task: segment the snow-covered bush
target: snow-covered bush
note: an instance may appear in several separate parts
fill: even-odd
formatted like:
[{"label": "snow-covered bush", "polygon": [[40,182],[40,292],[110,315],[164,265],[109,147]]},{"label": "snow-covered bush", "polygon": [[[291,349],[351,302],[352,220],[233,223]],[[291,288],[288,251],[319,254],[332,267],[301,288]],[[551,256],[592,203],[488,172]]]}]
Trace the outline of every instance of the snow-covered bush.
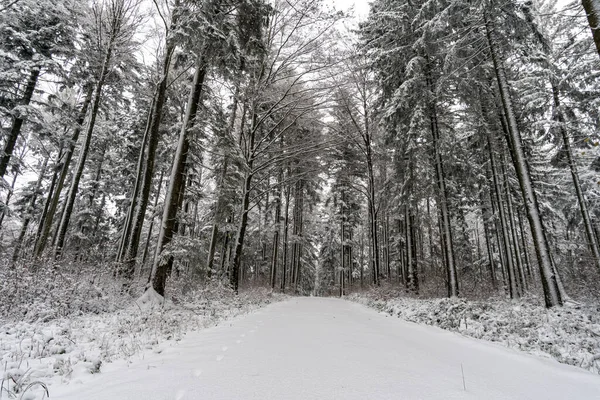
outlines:
[{"label": "snow-covered bush", "polygon": [[[248,289],[237,295],[224,283],[218,280],[201,281],[183,276],[174,279],[169,286],[170,293],[166,300],[151,291],[137,299],[133,296],[142,294],[143,282],[137,282],[128,290],[123,290],[123,284],[112,275],[111,268],[96,267],[95,272],[80,265],[77,273],[75,266],[55,268],[51,266],[35,269],[19,268],[9,272],[3,271],[0,280],[0,366],[4,389],[18,398],[31,383],[38,382],[46,384],[58,380],[67,381],[83,374],[93,374],[102,372],[102,365],[120,359],[128,360],[147,351],[161,352],[165,341],[178,341],[188,332],[214,325],[220,321],[242,314],[282,298],[266,289]],[[40,395],[46,386],[34,385],[29,390]],[[188,280],[185,290],[177,289],[184,286],[178,280]]]},{"label": "snow-covered bush", "polygon": [[431,325],[472,337],[500,343],[508,347],[514,348],[545,357],[553,358],[562,363],[578,366],[600,374],[600,303],[591,303],[583,305],[571,303],[565,306],[548,309],[536,298],[530,297],[512,301],[500,299],[493,299],[486,301],[471,301],[460,298],[420,299],[399,296],[399,292],[388,290],[381,291],[376,290],[350,295],[351,299],[407,321]]}]

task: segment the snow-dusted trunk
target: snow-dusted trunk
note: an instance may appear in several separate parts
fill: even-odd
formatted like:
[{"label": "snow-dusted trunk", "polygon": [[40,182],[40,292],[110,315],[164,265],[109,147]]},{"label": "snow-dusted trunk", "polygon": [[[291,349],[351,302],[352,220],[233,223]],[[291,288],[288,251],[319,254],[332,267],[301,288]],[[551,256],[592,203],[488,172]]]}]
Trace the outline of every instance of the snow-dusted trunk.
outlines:
[{"label": "snow-dusted trunk", "polygon": [[164,207],[155,254],[155,258],[150,278],[151,287],[160,295],[164,295],[167,277],[172,257],[160,254],[171,241],[175,232],[178,211],[181,203],[180,199],[185,188],[185,167],[189,148],[190,132],[195,124],[207,68],[202,57],[198,57],[192,87],[188,101],[187,108],[180,132],[176,151],[174,155],[168,187],[165,198]]},{"label": "snow-dusted trunk", "polygon": [[515,227],[512,197],[506,169],[506,157],[503,153],[502,171],[504,180],[504,185],[507,209],[507,218],[511,235],[515,258],[516,266],[516,272],[518,275],[519,290],[522,295],[527,288],[527,284],[525,276],[523,264],[517,232]]},{"label": "snow-dusted trunk", "polygon": [[[169,40],[162,64],[162,75],[157,87],[156,94],[151,111],[151,117],[149,127],[145,133],[144,139],[147,143],[144,162],[141,161],[144,154],[144,144],[142,145],[136,179],[136,186],[132,194],[129,211],[131,216],[129,223],[123,228],[123,234],[121,260],[125,263],[123,272],[125,277],[131,279],[134,273],[141,235],[147,209],[152,183],[157,148],[160,136],[159,132],[168,84],[168,76],[172,58],[176,45]],[[142,171],[142,164],[145,166]]]},{"label": "snow-dusted trunk", "polygon": [[558,98],[558,91],[554,91],[555,104],[557,108],[559,122],[561,125],[561,134],[563,142],[563,146],[566,153],[569,166],[582,218],[588,243],[588,246],[592,253],[596,267],[600,270],[600,247],[596,236],[593,229],[593,225],[590,216],[586,199],[580,182],[578,169],[574,158],[569,136],[564,125],[564,119]]},{"label": "snow-dusted trunk", "polygon": [[347,258],[348,254],[347,237],[347,226],[346,203],[346,194],[344,189],[342,189],[340,194],[341,198],[341,210],[340,233],[341,254],[340,256],[341,266],[339,283],[340,287],[340,298],[345,294],[345,277],[348,266]]},{"label": "snow-dusted trunk", "polygon": [[12,267],[19,258],[23,241],[32,218],[32,214],[35,209],[35,204],[37,200],[37,195],[42,185],[43,180],[47,170],[48,163],[50,156],[48,153],[44,158],[40,171],[29,202],[25,211],[24,216],[19,234],[13,245],[13,253],[10,266]]},{"label": "snow-dusted trunk", "polygon": [[154,93],[152,99],[149,113],[148,113],[146,125],[143,136],[141,145],[139,151],[138,159],[136,169],[136,176],[133,190],[130,197],[130,200],[128,209],[124,223],[118,248],[117,250],[116,261],[121,261],[123,258],[129,242],[132,223],[136,207],[140,189],[145,158],[145,150],[148,143],[150,126],[152,121],[153,114],[156,101],[156,93]]},{"label": "snow-dusted trunk", "polygon": [[372,277],[374,285],[380,285],[380,252],[379,245],[378,222],[378,214],[376,205],[375,182],[375,177],[374,173],[371,135],[367,128],[364,139],[366,150],[367,173],[368,189],[368,207],[371,247]]},{"label": "snow-dusted trunk", "polygon": [[496,279],[494,254],[492,240],[493,240],[492,233],[492,229],[489,222],[493,219],[486,199],[488,196],[487,190],[484,189],[483,185],[480,185],[479,190],[480,201],[480,205],[483,223],[484,231],[484,236],[486,244],[486,247],[488,258],[490,277],[491,282],[493,287],[496,288],[497,284]]},{"label": "snow-dusted trunk", "polygon": [[499,218],[499,222],[501,229],[502,243],[505,256],[505,263],[508,279],[508,286],[510,298],[518,298],[520,295],[517,285],[514,263],[511,249],[508,222],[504,205],[504,200],[502,194],[502,185],[498,176],[498,169],[495,154],[495,141],[489,129],[487,132],[487,140],[490,163],[491,172],[494,189],[494,193],[496,197]]},{"label": "snow-dusted trunk", "polygon": [[343,297],[344,293],[344,276],[346,267],[345,250],[345,217],[344,213],[345,213],[343,204],[345,200],[344,199],[344,193],[342,190],[342,212],[340,226],[340,240],[341,246],[340,263],[341,267],[339,273],[339,297]]},{"label": "snow-dusted trunk", "polygon": [[287,186],[285,190],[286,196],[286,203],[284,217],[283,248],[282,270],[281,275],[281,290],[285,292],[286,286],[286,281],[288,270],[287,266],[288,262],[288,255],[289,241],[288,237],[289,231],[289,212],[290,194],[290,190]]},{"label": "snow-dusted trunk", "polygon": [[520,211],[517,208],[517,219],[519,227],[520,237],[523,250],[524,259],[524,263],[526,270],[527,275],[530,281],[533,277],[532,273],[533,269],[531,265],[528,248],[527,238],[524,230],[523,221]]},{"label": "snow-dusted trunk", "polygon": [[243,197],[241,213],[236,239],[234,246],[234,253],[230,276],[230,285],[236,293],[238,292],[240,276],[239,278],[244,241],[248,222],[248,216],[250,201],[251,186],[253,175],[251,172],[246,172],[243,189]]},{"label": "snow-dusted trunk", "polygon": [[277,274],[279,253],[279,239],[281,227],[281,212],[282,208],[283,186],[283,170],[281,169],[278,176],[278,180],[277,185],[279,186],[279,190],[277,196],[275,200],[275,215],[274,228],[272,248],[271,267],[270,272],[270,284],[272,289],[276,288],[275,287]]},{"label": "snow-dusted trunk", "polygon": [[66,181],[77,141],[78,141],[89,107],[91,103],[94,90],[94,86],[89,84],[84,102],[77,117],[75,129],[68,145],[66,151],[58,161],[61,165],[60,173],[53,189],[53,196],[49,196],[44,212],[41,217],[35,243],[34,256],[37,257],[41,256],[45,249],[47,243],[51,228],[58,206],[60,200],[60,196]]},{"label": "snow-dusted trunk", "polygon": [[303,215],[304,193],[304,181],[300,179],[297,182],[295,187],[294,204],[293,221],[294,241],[292,245],[291,270],[291,279],[290,283],[296,293],[301,289],[302,263],[301,261],[303,248],[302,242],[303,228]]},{"label": "snow-dusted trunk", "polygon": [[416,246],[414,234],[415,233],[414,222],[414,216],[407,204],[405,207],[405,215],[406,227],[405,231],[406,249],[407,281],[407,286],[410,291],[414,293],[418,293],[417,257],[415,253]]},{"label": "snow-dusted trunk", "polygon": [[[223,191],[225,187],[225,181],[227,176],[229,164],[229,154],[224,154],[223,158],[223,163],[217,189],[217,196],[211,232],[207,257],[206,267],[209,275],[213,269],[214,259],[217,245],[219,229],[219,225],[223,222],[225,211],[224,212],[225,202],[225,195]],[[228,131],[231,136],[235,128],[235,123],[237,115],[237,111],[239,100],[240,87],[239,82],[236,82],[235,92],[233,97],[232,110],[228,124]],[[225,254],[221,254],[221,258],[223,258]]]},{"label": "snow-dusted trunk", "polygon": [[[448,297],[456,297],[459,293],[459,288],[457,271],[454,259],[454,252],[452,240],[451,223],[448,205],[448,196],[446,187],[444,169],[440,149],[440,138],[436,105],[434,100],[430,100],[430,126],[432,134],[433,154],[435,167],[436,181],[438,188],[438,206],[441,216],[441,239],[447,275],[448,293]],[[428,77],[427,82],[432,97],[434,92],[432,79]]]},{"label": "snow-dusted trunk", "polygon": [[[159,182],[155,197],[154,203],[152,209],[152,215],[146,238],[142,260],[140,266],[140,272],[144,268],[149,251],[149,246],[153,231],[154,225],[155,217],[154,213],[156,212],[164,179],[164,171],[161,170],[161,173],[159,178]],[[152,264],[155,260],[151,260]]]},{"label": "snow-dusted trunk", "polygon": [[90,116],[83,144],[79,154],[78,162],[74,172],[70,187],[66,197],[64,209],[58,230],[54,250],[54,254],[55,258],[60,257],[65,241],[67,231],[70,221],[80,182],[85,166],[91,145],[96,120],[102,97],[102,91],[109,69],[114,49],[114,43],[116,32],[112,32],[111,36],[102,65],[99,77],[95,86]]},{"label": "snow-dusted trunk", "polygon": [[1,213],[0,214],[0,231],[2,226],[5,217],[6,217],[8,211],[8,207],[10,203],[10,201],[14,193],[14,191],[19,174],[20,173],[16,172],[13,174],[13,178],[10,185],[6,198],[4,202],[4,207]]},{"label": "snow-dusted trunk", "polygon": [[539,209],[537,198],[530,175],[529,167],[522,147],[521,136],[513,109],[510,93],[504,69],[499,56],[494,35],[492,24],[487,15],[484,14],[487,38],[503,108],[507,122],[511,150],[515,168],[521,189],[536,251],[545,298],[545,303],[547,307],[562,305],[562,300],[557,281],[557,277],[553,266]]},{"label": "snow-dusted trunk", "polygon": [[[551,42],[544,33],[536,24],[531,8],[525,7],[523,9],[532,30],[541,45],[546,57],[543,62],[547,69],[551,71],[549,75],[549,81],[552,92],[554,110],[553,111],[553,120],[557,122],[563,143],[563,149],[566,154],[582,218],[589,247],[592,253],[596,267],[600,269],[600,250],[597,238],[594,232],[590,216],[586,199],[580,183],[579,175],[571,147],[569,135],[565,126],[566,118],[560,100],[559,83],[557,79],[556,68],[552,61],[552,46]],[[590,26],[597,28],[592,29],[597,46],[599,45],[600,33],[598,27],[600,8],[600,2],[597,0],[584,0],[583,3],[590,20]]]},{"label": "snow-dusted trunk", "polygon": [[597,51],[600,57],[600,0],[582,0],[582,5],[587,15],[588,22],[592,31],[592,35]]},{"label": "snow-dusted trunk", "polygon": [[[4,148],[0,158],[0,179],[2,179],[6,173],[11,158],[24,122],[24,118],[21,114],[23,112],[18,112],[14,119],[9,133],[5,140]],[[38,80],[41,71],[39,67],[35,66],[30,72],[20,105],[25,106],[29,105],[33,96]]]},{"label": "snow-dusted trunk", "polygon": [[[253,168],[255,159],[252,153],[254,149],[257,130],[258,116],[256,112],[255,103],[252,108],[251,124],[250,125],[247,139],[247,162],[242,191],[242,202],[240,211],[241,213],[236,238],[234,245],[234,250],[233,259],[230,272],[230,285],[237,294],[240,281],[240,274],[244,243],[248,220],[248,215],[250,207],[250,195],[252,187],[252,180],[254,176]],[[243,112],[242,123],[242,128],[240,134],[240,144],[242,140],[242,137],[245,133],[243,128],[244,124],[245,112]]]}]

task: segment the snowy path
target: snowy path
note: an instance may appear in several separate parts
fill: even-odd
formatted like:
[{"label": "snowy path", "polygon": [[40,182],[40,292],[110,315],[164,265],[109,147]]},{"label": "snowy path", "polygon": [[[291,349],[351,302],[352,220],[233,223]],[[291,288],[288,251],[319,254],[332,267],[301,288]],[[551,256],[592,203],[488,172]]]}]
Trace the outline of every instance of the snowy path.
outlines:
[{"label": "snowy path", "polygon": [[[541,359],[430,327],[416,325],[383,315],[357,304],[336,299],[312,298],[295,298],[288,301],[271,305],[257,312],[200,332],[190,334],[182,341],[158,354],[152,353],[126,367],[118,363],[105,365],[102,374],[86,382],[51,388],[51,398],[58,400],[130,400],[273,399],[444,399],[600,399],[600,377],[576,368]],[[462,390],[461,362],[464,368],[467,391]]]}]

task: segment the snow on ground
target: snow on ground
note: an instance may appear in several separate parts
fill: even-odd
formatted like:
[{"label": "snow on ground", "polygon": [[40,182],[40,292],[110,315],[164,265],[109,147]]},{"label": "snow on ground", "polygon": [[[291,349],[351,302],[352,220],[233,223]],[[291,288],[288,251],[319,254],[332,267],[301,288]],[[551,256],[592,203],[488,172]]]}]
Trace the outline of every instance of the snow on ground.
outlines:
[{"label": "snow on ground", "polygon": [[573,304],[548,310],[536,300],[531,298],[519,300],[468,301],[464,299],[419,299],[399,297],[397,290],[386,294],[382,289],[350,295],[350,299],[410,322],[431,325],[472,337],[499,343],[507,347],[520,350],[543,357],[552,358],[563,363],[583,368],[595,373],[600,373],[600,305],[596,304],[581,305]]},{"label": "snow on ground", "polygon": [[600,377],[584,370],[431,327],[409,323],[383,314],[353,302],[328,298],[291,298],[208,329],[192,333],[181,340],[162,348],[162,352],[147,352],[128,363],[120,362],[107,365],[101,374],[87,376],[79,382],[53,387],[52,400],[127,400],[142,399],[163,400],[300,399],[304,400],[341,399],[404,399],[440,400],[465,399],[509,400],[530,399],[600,399]]},{"label": "snow on ground", "polygon": [[30,306],[37,311],[27,313],[21,321],[0,321],[0,367],[2,383],[0,390],[0,399],[11,398],[29,400],[42,399],[46,385],[52,399],[57,386],[64,384],[72,384],[93,375],[102,374],[113,362],[124,367],[150,354],[159,354],[182,339],[188,332],[202,329],[247,312],[284,297],[272,295],[268,290],[251,290],[236,296],[227,288],[221,286],[197,291],[188,295],[177,306],[171,302],[163,303],[162,297],[152,291],[147,292],[133,305],[113,312],[87,313],[59,317],[52,306],[45,308],[38,304]]}]

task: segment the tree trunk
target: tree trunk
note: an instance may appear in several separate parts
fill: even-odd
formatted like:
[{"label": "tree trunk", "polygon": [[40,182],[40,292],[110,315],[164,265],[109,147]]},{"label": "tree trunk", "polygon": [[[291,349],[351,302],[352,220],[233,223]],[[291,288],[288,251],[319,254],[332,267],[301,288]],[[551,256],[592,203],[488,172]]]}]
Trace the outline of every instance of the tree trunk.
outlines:
[{"label": "tree trunk", "polygon": [[[129,225],[130,233],[131,234],[127,235],[127,225],[124,230],[123,247],[124,254],[123,261],[125,262],[124,269],[124,276],[129,279],[133,278],[142,230],[152,185],[152,179],[154,175],[154,168],[157,148],[160,136],[159,132],[162,116],[162,112],[166,98],[169,71],[172,57],[176,46],[171,40],[167,40],[167,48],[164,56],[162,68],[162,76],[158,85],[150,124],[147,134],[148,138],[148,145],[146,154],[145,167],[141,176],[141,163],[138,164],[138,175],[136,179],[136,184],[140,181],[139,194],[138,198],[135,189],[131,200],[130,213],[135,209],[135,214]],[[143,147],[140,156],[144,153]],[[165,209],[167,204],[165,201]]]},{"label": "tree trunk", "polygon": [[[19,115],[14,118],[11,129],[7,137],[0,160],[0,179],[2,179],[6,173],[11,158],[24,122],[24,118]],[[30,73],[20,105],[25,106],[29,105],[33,96],[38,79],[41,71],[39,67],[33,67]]]},{"label": "tree trunk", "polygon": [[515,271],[510,243],[508,221],[506,215],[502,193],[501,183],[498,177],[498,169],[496,164],[495,151],[495,142],[493,139],[492,134],[488,129],[487,136],[488,152],[489,152],[491,172],[499,215],[499,219],[502,235],[502,242],[504,250],[506,267],[508,278],[508,285],[510,298],[512,299],[520,297],[515,276]]},{"label": "tree trunk", "polygon": [[[157,208],[158,203],[163,182],[164,178],[164,172],[162,170],[159,178],[159,182],[152,210],[152,216],[145,243],[143,255],[140,270],[142,269],[146,262],[147,256],[149,252],[149,244],[153,231],[155,216],[154,214]],[[154,261],[152,259],[152,264]]]},{"label": "tree trunk", "polygon": [[[454,251],[452,242],[451,225],[450,217],[448,207],[448,198],[442,159],[439,147],[439,133],[436,108],[435,104],[431,104],[430,111],[431,128],[433,141],[433,148],[435,164],[436,180],[438,188],[439,196],[438,206],[441,214],[442,229],[441,231],[442,235],[441,239],[447,275],[448,293],[448,297],[456,297],[459,293],[459,287],[456,266],[454,260]],[[429,85],[431,91],[433,85],[430,79]]]},{"label": "tree trunk", "polygon": [[92,140],[95,123],[99,108],[102,96],[102,91],[108,71],[112,57],[114,41],[114,32],[108,45],[105,57],[103,61],[102,68],[95,89],[90,117],[83,144],[79,156],[78,163],[73,175],[73,179],[65,201],[65,208],[62,216],[57,234],[57,238],[54,251],[55,258],[60,257],[65,241],[66,234],[79,187],[79,183],[82,176]]},{"label": "tree trunk", "polygon": [[418,283],[417,266],[415,250],[416,249],[414,237],[414,232],[415,230],[413,225],[414,217],[411,212],[408,205],[405,205],[405,215],[406,227],[405,231],[407,259],[407,285],[409,290],[414,293],[418,293]]},{"label": "tree trunk", "polygon": [[120,243],[117,251],[116,260],[118,262],[122,261],[129,243],[132,222],[137,203],[143,170],[145,150],[148,142],[150,128],[156,101],[156,93],[153,93],[150,110],[148,114],[147,120],[139,152],[136,173],[136,177],[133,190],[130,197],[130,202],[122,230]]},{"label": "tree trunk", "polygon": [[192,88],[188,102],[186,114],[182,126],[179,137],[178,146],[173,161],[168,188],[165,197],[163,214],[161,224],[155,255],[155,259],[150,279],[152,287],[159,295],[164,296],[169,263],[171,257],[162,257],[161,254],[164,249],[172,240],[175,228],[180,196],[183,196],[185,181],[184,173],[187,157],[187,149],[189,148],[190,132],[196,121],[196,116],[201,96],[204,80],[206,73],[206,66],[202,57],[197,60],[196,70],[194,75]]},{"label": "tree trunk", "polygon": [[549,248],[547,244],[546,235],[539,210],[537,198],[530,175],[529,167],[522,147],[520,131],[513,110],[509,89],[504,70],[497,51],[492,25],[486,13],[484,15],[487,38],[503,108],[507,119],[510,146],[526,209],[536,251],[545,298],[545,303],[548,308],[553,306],[562,305],[562,300],[557,281],[557,277],[552,262]]},{"label": "tree trunk", "polygon": [[281,228],[281,211],[282,207],[283,185],[283,170],[280,170],[278,178],[279,193],[276,199],[275,212],[274,230],[273,237],[271,265],[270,275],[270,279],[271,289],[274,289],[276,281],[279,247],[279,236]]},{"label": "tree trunk", "polygon": [[288,257],[289,239],[288,241],[289,223],[289,210],[290,194],[290,190],[287,186],[285,190],[286,194],[286,203],[284,219],[284,224],[283,247],[283,254],[281,280],[281,288],[282,292],[285,292],[286,284]]},{"label": "tree trunk", "polygon": [[53,189],[53,195],[47,199],[49,200],[45,206],[45,210],[41,217],[35,242],[34,255],[36,258],[41,256],[46,247],[52,225],[58,206],[63,188],[68,175],[70,166],[77,142],[79,138],[92,98],[94,91],[94,85],[88,85],[86,96],[83,104],[77,118],[75,129],[65,152],[62,156],[62,164],[59,176]]}]

